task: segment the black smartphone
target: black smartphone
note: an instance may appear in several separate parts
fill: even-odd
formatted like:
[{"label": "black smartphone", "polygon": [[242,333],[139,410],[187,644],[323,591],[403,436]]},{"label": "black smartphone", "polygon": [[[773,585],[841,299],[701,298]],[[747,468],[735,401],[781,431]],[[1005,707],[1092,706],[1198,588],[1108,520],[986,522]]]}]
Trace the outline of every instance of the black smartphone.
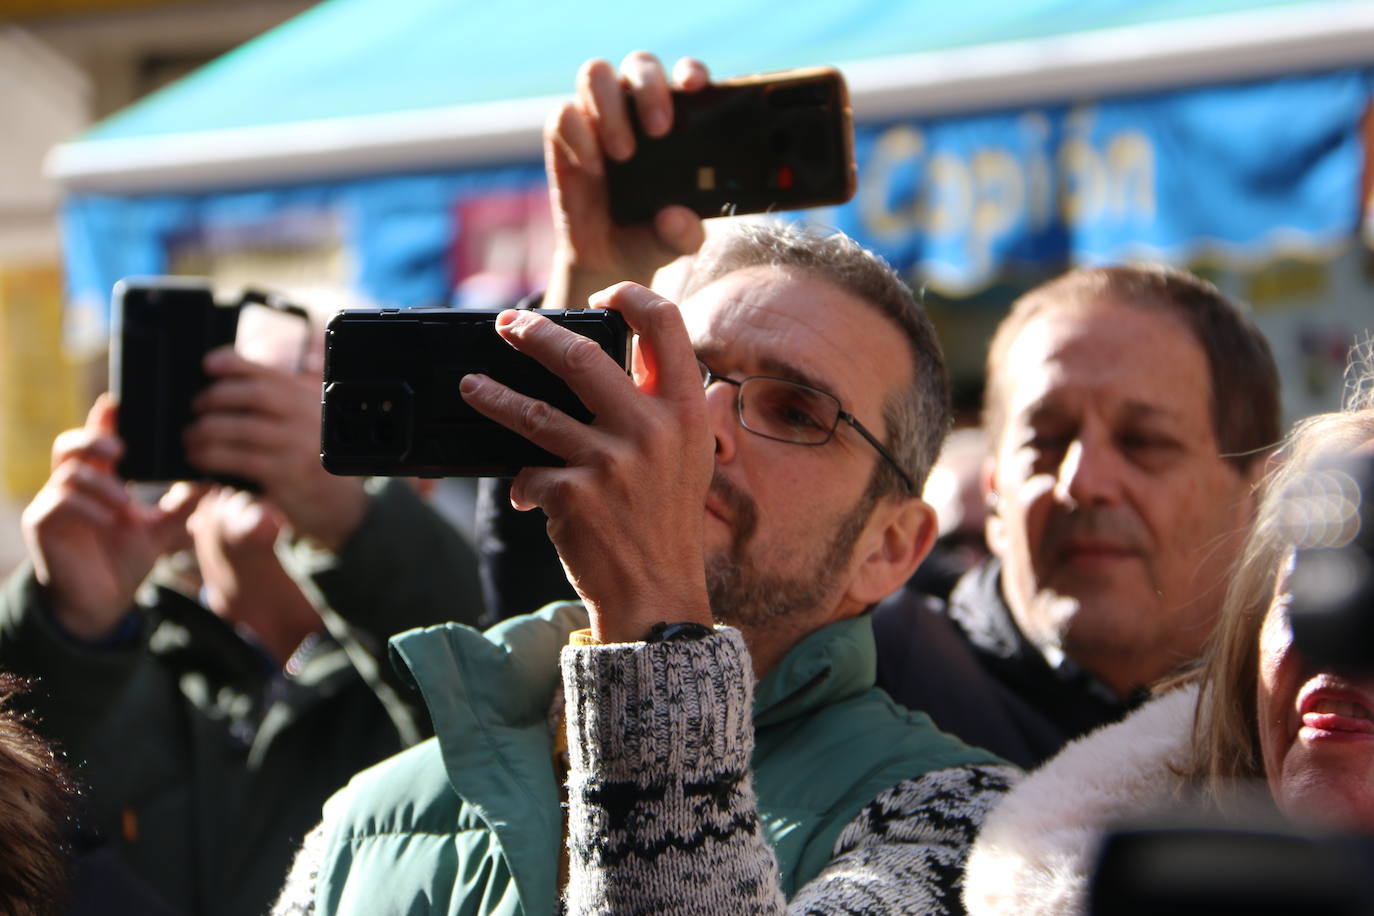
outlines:
[{"label": "black smartphone", "polygon": [[857,180],[851,111],[843,76],[833,67],[814,67],[748,76],[711,84],[695,92],[673,91],[674,125],[666,137],[647,138],[630,101],[630,115],[636,138],[636,152],[627,162],[606,161],[609,202],[613,220],[621,226],[650,221],[663,206],[682,203],[704,218],[749,213],[778,211],[842,203],[854,195]]},{"label": "black smartphone", "polygon": [[[590,422],[593,416],[562,379],[501,339],[494,328],[498,311],[470,311],[448,308],[342,310],[326,326],[320,459],[327,470],[338,475],[417,476],[511,476],[526,466],[562,466],[563,460],[473,410],[460,396],[459,383],[464,374],[483,373],[532,398],[538,398],[581,421]],[[628,373],[630,331],[619,313],[606,309],[538,310],[556,322],[597,342]]]},{"label": "black smartphone", "polygon": [[239,324],[245,309],[269,311],[274,322],[285,322],[285,330],[276,327],[279,351],[295,352],[291,368],[299,365],[308,333],[308,318],[301,308],[255,291],[245,292],[240,300],[230,303],[218,302],[209,279],[188,277],[154,276],[124,278],[114,285],[108,385],[117,405],[117,433],[124,444],[124,453],[115,470],[129,481],[215,480],[244,488],[254,488],[253,483],[233,476],[210,475],[189,464],[181,441],[186,428],[194,419],[190,403],[211,382],[201,366],[208,351],[232,343],[242,351],[245,344],[258,347],[266,336]]}]

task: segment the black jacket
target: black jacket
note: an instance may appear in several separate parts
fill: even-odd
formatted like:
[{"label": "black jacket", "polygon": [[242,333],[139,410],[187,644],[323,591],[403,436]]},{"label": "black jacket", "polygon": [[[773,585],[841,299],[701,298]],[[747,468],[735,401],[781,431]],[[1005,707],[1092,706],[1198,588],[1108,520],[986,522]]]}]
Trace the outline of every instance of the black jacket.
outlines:
[{"label": "black jacket", "polygon": [[166,587],[145,587],[131,613],[129,640],[116,646],[92,646],[72,640],[54,623],[46,594],[26,564],[0,585],[0,667],[36,681],[22,700],[46,738],[59,744],[85,790],[81,803],[72,913],[155,915],[161,911],[144,897],[151,894],[176,916],[259,916],[272,904],[304,835],[319,821],[322,803],[356,773],[431,733],[421,698],[393,676],[384,654],[387,638],[395,631],[451,619],[471,622],[482,612],[473,556],[456,533],[399,480],[380,484],[362,524],[339,555],[304,557],[326,602],[318,606],[328,628],[301,648],[284,674],[229,624],[186,595]]},{"label": "black jacket", "polygon": [[940,728],[1028,769],[1038,765],[1075,737],[1120,718],[1141,699],[1119,700],[1102,682],[1069,660],[1055,669],[1017,627],[1000,592],[1000,562],[991,558],[963,575],[946,605],[907,587],[879,603],[873,614],[878,647],[878,683],[903,705],[928,713]]}]

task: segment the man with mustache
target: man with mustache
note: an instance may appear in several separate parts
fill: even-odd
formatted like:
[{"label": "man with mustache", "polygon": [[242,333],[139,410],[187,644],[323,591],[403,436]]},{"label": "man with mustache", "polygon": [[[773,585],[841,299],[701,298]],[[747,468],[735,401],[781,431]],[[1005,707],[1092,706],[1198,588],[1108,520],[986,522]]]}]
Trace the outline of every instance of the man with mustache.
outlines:
[{"label": "man with mustache", "polygon": [[1235,553],[1252,519],[1252,487],[1278,434],[1278,375],[1267,343],[1245,312],[1210,285],[1184,272],[1162,268],[1076,269],[1031,291],[1017,301],[994,335],[987,361],[984,424],[992,447],[983,478],[990,513],[985,530],[992,557],[963,577],[945,608],[933,608],[908,591],[899,592],[876,610],[881,684],[900,702],[928,712],[941,727],[1026,767],[1036,766],[1070,739],[1122,716],[1150,684],[1194,661],[1216,618]]},{"label": "man with mustache", "polygon": [[[746,226],[701,248],[677,306],[635,281],[703,243],[703,224],[685,207],[666,208],[650,226],[614,227],[608,219],[603,160],[632,154],[625,89],[651,133],[664,135],[672,124],[668,79],[654,58],[636,53],[618,75],[603,61],[583,66],[576,96],[548,124],[545,150],[560,245],[544,306],[616,308],[638,335],[632,378],[589,342],[528,311],[505,311],[496,324],[502,337],[564,378],[596,417],[586,425],[478,374],[460,382],[467,403],[565,459],[567,467],[525,469],[513,480],[509,499],[521,510],[539,507],[580,603],[555,605],[479,633],[456,625],[401,634],[390,645],[429,703],[437,738],[360,774],[326,805],[322,824],[307,839],[276,909],[277,914],[526,913],[573,912],[770,912],[881,912],[958,913],[962,858],[983,815],[1016,773],[996,757],[936,731],[924,714],[903,710],[873,685],[875,643],[866,609],[909,577],[934,540],[934,514],[917,495],[948,423],[947,384],[935,331],[893,270],[849,239],[777,226]],[[687,61],[675,74],[684,89],[706,82],[701,65]]]}]

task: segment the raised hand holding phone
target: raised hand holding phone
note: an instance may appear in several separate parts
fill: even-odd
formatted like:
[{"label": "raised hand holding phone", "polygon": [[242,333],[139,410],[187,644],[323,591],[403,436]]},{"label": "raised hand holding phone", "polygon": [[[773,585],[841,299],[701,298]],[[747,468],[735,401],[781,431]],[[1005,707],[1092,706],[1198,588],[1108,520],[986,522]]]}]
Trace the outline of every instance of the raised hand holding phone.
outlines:
[{"label": "raised hand holding phone", "polygon": [[38,582],[48,590],[50,605],[59,623],[71,634],[86,639],[100,639],[113,629],[132,606],[135,592],[161,554],[187,546],[185,523],[202,491],[189,485],[176,485],[155,505],[143,504],[113,470],[125,447],[115,433],[115,405],[109,395],[102,395],[91,409],[84,426],[62,433],[53,444],[53,473],[21,515],[21,529]]},{"label": "raised hand holding phone", "polygon": [[556,242],[555,256],[543,307],[551,309],[582,308],[592,293],[626,279],[648,285],[655,271],[681,255],[695,253],[706,237],[700,218],[685,206],[668,206],[643,225],[619,226],[612,220],[606,180],[606,159],[626,160],[636,152],[635,131],[628,111],[631,98],[647,136],[663,136],[672,128],[673,106],[670,90],[694,91],[708,85],[708,72],[701,62],[684,57],[674,68],[671,83],[658,59],[640,50],[626,56],[619,71],[604,60],[586,62],[578,71],[576,98],[556,109],[545,125],[544,148]]},{"label": "raised hand holding phone", "polygon": [[549,518],[548,529],[573,586],[590,609],[593,633],[603,641],[640,640],[652,624],[665,620],[711,623],[704,573],[702,507],[712,471],[714,442],[708,424],[699,368],[677,306],[638,284],[623,283],[592,296],[592,305],[616,309],[639,335],[633,380],[588,341],[529,312],[506,311],[498,322],[498,331],[509,344],[561,376],[597,417],[587,425],[486,377],[471,375],[462,380],[462,395],[473,408],[565,459],[565,468],[526,468],[515,478],[510,497],[518,509],[541,507]]}]

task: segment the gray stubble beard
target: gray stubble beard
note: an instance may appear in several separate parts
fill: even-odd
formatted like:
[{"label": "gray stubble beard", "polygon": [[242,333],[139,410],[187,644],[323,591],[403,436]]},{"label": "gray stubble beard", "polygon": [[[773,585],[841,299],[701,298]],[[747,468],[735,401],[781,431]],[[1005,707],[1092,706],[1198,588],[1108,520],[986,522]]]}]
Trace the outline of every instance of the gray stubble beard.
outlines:
[{"label": "gray stubble beard", "polygon": [[729,546],[707,558],[706,575],[708,594],[713,615],[717,622],[742,628],[755,627],[786,618],[799,618],[814,612],[829,599],[852,556],[854,547],[870,516],[877,499],[872,487],[868,487],[860,499],[839,521],[832,536],[809,573],[803,578],[768,574],[757,570],[748,556],[747,546],[757,526],[758,512],[751,498],[718,473],[712,480],[711,487],[730,507],[734,516],[734,531]]}]

